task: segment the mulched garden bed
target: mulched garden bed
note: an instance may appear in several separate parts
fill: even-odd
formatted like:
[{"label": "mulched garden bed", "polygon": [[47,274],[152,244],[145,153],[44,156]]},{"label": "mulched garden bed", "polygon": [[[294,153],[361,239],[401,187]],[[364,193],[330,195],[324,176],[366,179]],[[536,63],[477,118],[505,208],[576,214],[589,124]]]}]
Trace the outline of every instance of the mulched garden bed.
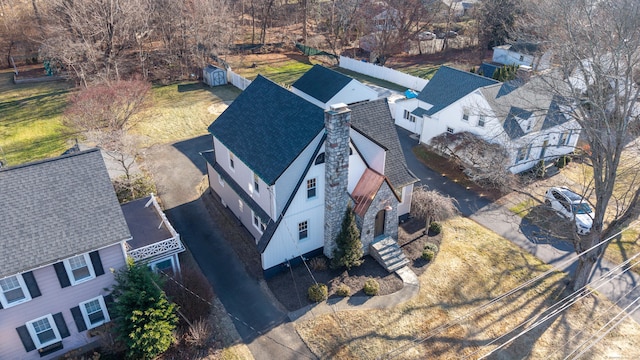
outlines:
[{"label": "mulched garden bed", "polygon": [[[340,284],[346,284],[351,290],[351,296],[365,296],[363,289],[364,282],[370,278],[377,280],[380,286],[379,295],[387,295],[399,291],[403,286],[402,280],[394,273],[389,273],[370,256],[365,256],[363,265],[350,269],[333,270],[328,267],[329,262],[327,258],[322,255],[306,261],[308,267],[303,263],[294,265],[282,272],[267,279],[266,283],[277,300],[289,311],[297,310],[312,303],[307,296],[308,288],[316,282],[328,285],[329,298],[337,298],[335,291]],[[233,214],[221,204],[215,193],[207,192],[202,196],[211,216],[225,233],[225,239],[244,263],[248,273],[259,280],[263,279],[260,263],[260,257],[252,237],[240,224]],[[400,225],[398,242],[410,262],[410,267],[420,276],[428,267],[428,262],[420,258],[426,242],[430,242],[440,246],[441,235],[424,235],[424,221],[420,219],[412,219]]]}]

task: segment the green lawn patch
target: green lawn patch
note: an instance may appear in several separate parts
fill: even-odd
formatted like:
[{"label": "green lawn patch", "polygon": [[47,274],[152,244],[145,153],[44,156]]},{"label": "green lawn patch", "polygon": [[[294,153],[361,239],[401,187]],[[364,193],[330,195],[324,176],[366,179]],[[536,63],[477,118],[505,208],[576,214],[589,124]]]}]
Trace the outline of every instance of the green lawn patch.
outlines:
[{"label": "green lawn patch", "polygon": [[439,69],[440,65],[428,64],[415,64],[409,66],[395,69],[411,75],[422,78],[427,79],[431,79],[437,70]]},{"label": "green lawn patch", "polygon": [[526,217],[530,212],[532,208],[534,208],[539,203],[534,200],[530,198],[527,198],[527,199],[509,208],[510,211],[522,218]]},{"label": "green lawn patch", "polygon": [[233,71],[246,78],[252,80],[256,78],[260,74],[279,84],[286,86],[290,86],[307,71],[313,66],[305,57],[290,57],[285,60],[275,61],[269,61],[255,62],[256,66],[254,67],[242,67],[234,68]]},{"label": "green lawn patch", "polygon": [[207,128],[217,117],[242,91],[231,85],[212,87],[196,82],[190,82],[153,87],[150,108],[137,115],[136,119],[137,123],[132,132],[143,137],[143,146],[150,146],[155,144],[173,142],[198,136],[209,133]]},{"label": "green lawn patch", "polygon": [[13,84],[13,72],[1,72],[0,77],[0,128],[0,158],[10,166],[59,155],[69,147],[68,141],[76,136],[72,130],[63,124],[63,114],[71,85],[65,82],[55,82],[32,84]]}]

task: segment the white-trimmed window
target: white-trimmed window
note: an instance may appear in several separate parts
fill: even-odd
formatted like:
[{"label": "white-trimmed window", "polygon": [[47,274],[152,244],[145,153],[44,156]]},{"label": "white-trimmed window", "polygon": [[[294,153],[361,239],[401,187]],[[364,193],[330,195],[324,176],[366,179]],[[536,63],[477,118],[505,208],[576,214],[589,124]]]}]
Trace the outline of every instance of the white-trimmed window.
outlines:
[{"label": "white-trimmed window", "polygon": [[52,315],[50,314],[30,321],[26,323],[27,329],[37,349],[40,349],[60,341],[62,340],[61,336],[56,326]]},{"label": "white-trimmed window", "polygon": [[462,119],[464,121],[468,121],[469,119],[469,114],[468,110],[464,110],[463,112]]},{"label": "white-trimmed window", "polygon": [[526,154],[526,148],[523,147],[518,149],[516,157],[516,163],[518,163],[524,160],[525,160]]},{"label": "white-trimmed window", "polygon": [[313,179],[308,179],[306,183],[307,183],[307,197],[308,199],[315,198],[316,196],[317,183],[316,178],[311,178]]},{"label": "white-trimmed window", "polygon": [[416,117],[413,115],[412,114],[409,118],[409,120],[411,123],[415,123],[416,121]]},{"label": "white-trimmed window", "polygon": [[79,307],[88,329],[94,328],[110,321],[110,318],[103,298],[104,297],[100,296],[80,303]]},{"label": "white-trimmed window", "polygon": [[240,198],[238,201],[238,203],[239,211],[242,212],[243,212],[244,203],[243,202]]},{"label": "white-trimmed window", "polygon": [[89,280],[95,278],[94,268],[91,266],[91,262],[89,254],[82,254],[68,259],[66,259],[63,261],[67,274],[72,286]]},{"label": "white-trimmed window", "polygon": [[266,226],[262,220],[252,211],[253,225],[260,233],[262,233],[266,230]]},{"label": "white-trimmed window", "polygon": [[303,240],[307,238],[308,238],[308,221],[303,221],[298,224],[298,226],[299,240]]},{"label": "white-trimmed window", "polygon": [[229,152],[229,163],[230,169],[234,170],[235,169],[235,165],[234,160],[235,162],[235,158],[233,154],[233,153]]},{"label": "white-trimmed window", "polygon": [[254,184],[254,189],[255,193],[259,193],[259,177],[254,172],[253,176]]},{"label": "white-trimmed window", "polygon": [[32,299],[26,285],[21,275],[15,275],[6,278],[0,279],[0,302],[3,308],[8,308],[30,300]]},{"label": "white-trimmed window", "polygon": [[484,127],[485,125],[485,117],[484,115],[480,115],[478,119],[478,126],[480,127]]},{"label": "white-trimmed window", "polygon": [[218,180],[219,184],[223,187],[225,186],[225,183],[223,179],[219,173],[218,175]]},{"label": "white-trimmed window", "polygon": [[569,142],[571,131],[564,131],[560,136],[559,141],[557,146],[564,146],[569,144]]},{"label": "white-trimmed window", "polygon": [[447,127],[446,129],[447,133],[453,134],[454,133],[454,129],[450,127]]},{"label": "white-trimmed window", "polygon": [[409,111],[405,109],[404,112],[403,118],[408,120],[409,118],[410,120],[410,111]]}]

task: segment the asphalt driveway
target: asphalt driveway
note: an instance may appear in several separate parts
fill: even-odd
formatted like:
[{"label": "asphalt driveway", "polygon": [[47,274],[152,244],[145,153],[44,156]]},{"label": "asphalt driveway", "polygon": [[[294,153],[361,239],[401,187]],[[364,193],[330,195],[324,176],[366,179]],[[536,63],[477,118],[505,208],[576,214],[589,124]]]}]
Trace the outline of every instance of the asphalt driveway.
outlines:
[{"label": "asphalt driveway", "polygon": [[[569,261],[575,253],[573,246],[568,242],[546,237],[538,236],[541,232],[535,224],[521,218],[504,207],[496,204],[449,180],[425,166],[413,155],[412,148],[418,144],[418,140],[411,137],[411,133],[404,129],[396,127],[408,167],[420,180],[422,185],[426,185],[429,189],[437,190],[458,200],[460,212],[465,216],[490,229],[496,233],[511,241],[543,261],[558,268],[570,274],[575,270],[577,260]],[[640,298],[640,276],[630,271],[624,272],[623,268],[609,275],[612,279],[596,290],[608,297],[613,302],[617,302],[619,307],[624,308]],[[605,260],[600,260],[597,264],[591,277],[591,281],[599,278],[616,266]],[[640,312],[631,312],[631,317],[640,324]]]},{"label": "asphalt driveway", "polygon": [[302,341],[288,320],[287,313],[281,310],[257,280],[248,275],[243,264],[232,249],[227,244],[222,231],[211,219],[197,188],[207,173],[204,159],[200,157],[199,152],[212,148],[211,136],[203,136],[170,145],[159,145],[147,149],[144,154],[144,164],[153,175],[157,185],[158,195],[161,199],[167,215],[198,264],[200,268],[212,285],[215,293],[225,307],[243,341],[247,345],[256,359],[294,359],[315,358]]}]

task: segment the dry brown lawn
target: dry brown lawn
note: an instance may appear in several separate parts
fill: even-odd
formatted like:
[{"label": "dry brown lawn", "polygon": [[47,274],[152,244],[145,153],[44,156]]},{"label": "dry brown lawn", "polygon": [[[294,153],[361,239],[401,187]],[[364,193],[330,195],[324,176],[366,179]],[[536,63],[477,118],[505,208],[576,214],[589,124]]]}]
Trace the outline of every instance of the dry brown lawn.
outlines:
[{"label": "dry brown lawn", "polygon": [[[444,359],[477,358],[497,347],[501,342],[489,345],[492,340],[512,330],[527,319],[537,319],[544,315],[545,309],[566,296],[562,274],[554,273],[480,311],[478,307],[550,269],[546,264],[527,254],[507,240],[498,236],[468,219],[458,218],[445,222],[439,254],[427,270],[419,276],[421,286],[419,296],[393,309],[343,312],[320,316],[312,320],[296,323],[296,329],[313,352],[321,358],[354,359],[392,358],[409,359]],[[591,295],[518,339],[497,353],[497,358],[562,358],[591,336],[619,310],[602,296]],[[627,319],[587,353],[586,358],[601,358],[619,356],[626,358],[640,358],[640,325]]]}]

